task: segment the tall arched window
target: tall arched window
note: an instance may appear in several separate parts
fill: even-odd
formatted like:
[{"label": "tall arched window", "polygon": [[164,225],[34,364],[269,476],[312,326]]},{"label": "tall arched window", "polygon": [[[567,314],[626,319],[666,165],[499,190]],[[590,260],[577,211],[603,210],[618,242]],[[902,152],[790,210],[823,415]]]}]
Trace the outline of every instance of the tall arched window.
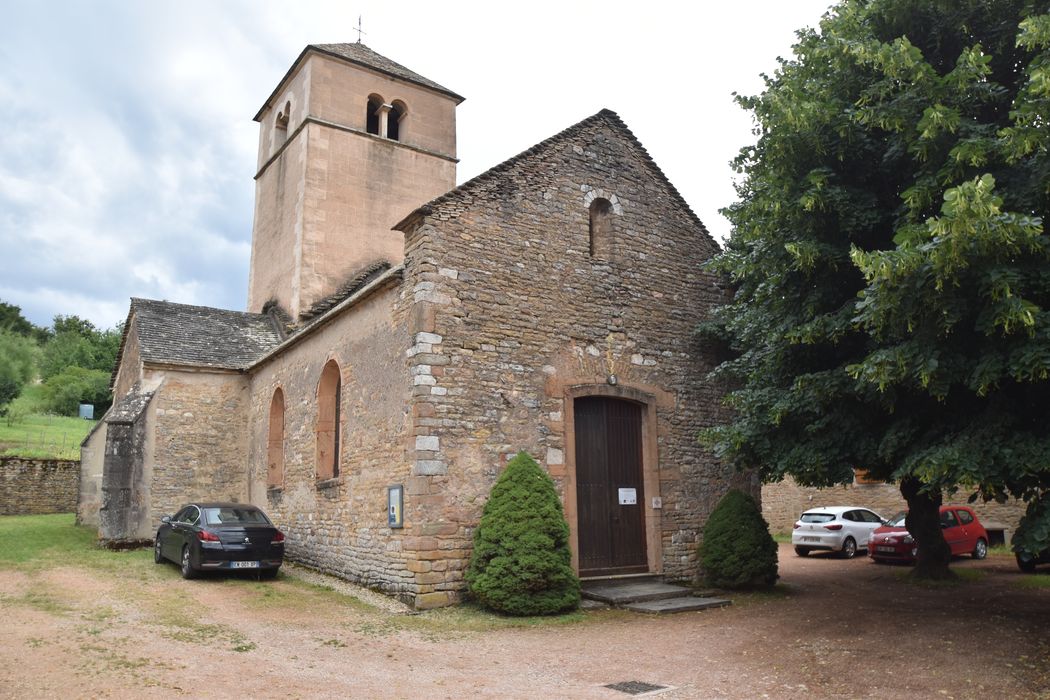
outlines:
[{"label": "tall arched window", "polygon": [[377,94],[373,94],[368,97],[366,112],[366,131],[371,134],[382,135],[380,131],[380,119],[384,104],[383,98]]},{"label": "tall arched window", "polygon": [[318,481],[333,478],[339,475],[341,372],[335,360],[330,360],[323,369],[318,387],[317,395],[318,415],[316,431],[316,473]]},{"label": "tall arched window", "polygon": [[610,247],[613,207],[609,200],[602,198],[596,198],[590,203],[589,214],[590,252],[592,256],[602,258],[608,257]]},{"label": "tall arched window", "polygon": [[274,393],[270,407],[267,446],[267,487],[282,487],[284,480],[284,423],[285,406],[283,392],[279,387]]},{"label": "tall arched window", "polygon": [[387,137],[393,140],[400,140],[400,132],[401,124],[407,113],[407,107],[401,100],[393,100],[388,117],[387,132]]}]

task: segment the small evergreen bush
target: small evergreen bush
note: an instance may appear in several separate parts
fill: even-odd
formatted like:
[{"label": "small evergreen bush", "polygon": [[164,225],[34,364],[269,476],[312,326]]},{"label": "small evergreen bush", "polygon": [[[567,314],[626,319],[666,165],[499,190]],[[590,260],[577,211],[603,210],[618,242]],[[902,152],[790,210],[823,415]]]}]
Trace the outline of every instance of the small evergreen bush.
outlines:
[{"label": "small evergreen bush", "polygon": [[475,533],[472,556],[465,577],[471,593],[483,605],[499,612],[518,616],[552,614],[576,608],[580,599],[580,583],[571,566],[569,531],[553,481],[528,454],[521,452],[510,460],[494,486]]},{"label": "small evergreen bush", "polygon": [[703,540],[698,551],[703,573],[709,585],[726,588],[772,587],[778,578],[778,548],[754,499],[738,490],[730,490],[720,501],[711,514],[705,526]]}]

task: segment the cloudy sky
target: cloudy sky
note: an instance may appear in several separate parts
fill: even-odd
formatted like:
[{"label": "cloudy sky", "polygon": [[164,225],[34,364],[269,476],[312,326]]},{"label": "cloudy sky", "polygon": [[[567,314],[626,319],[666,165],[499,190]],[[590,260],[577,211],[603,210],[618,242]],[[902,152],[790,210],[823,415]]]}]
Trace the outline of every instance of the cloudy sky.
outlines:
[{"label": "cloudy sky", "polygon": [[459,179],[461,183],[604,107],[617,111],[712,232],[721,240],[729,226],[717,211],[734,199],[729,161],[752,138],[750,117],[733,103],[731,93],[753,94],[761,89],[760,73],[775,71],[777,55],[788,56],[796,28],[816,25],[831,0],[737,0],[733,2],[587,2],[574,0],[511,2],[193,0],[5,0],[0,46],[0,299],[17,305],[34,324],[49,325],[54,314],[78,314],[107,329],[125,318],[130,296],[240,309],[246,306],[258,125],[250,119],[306,44],[355,41],[358,16],[363,16],[364,44],[468,98],[458,109]]}]

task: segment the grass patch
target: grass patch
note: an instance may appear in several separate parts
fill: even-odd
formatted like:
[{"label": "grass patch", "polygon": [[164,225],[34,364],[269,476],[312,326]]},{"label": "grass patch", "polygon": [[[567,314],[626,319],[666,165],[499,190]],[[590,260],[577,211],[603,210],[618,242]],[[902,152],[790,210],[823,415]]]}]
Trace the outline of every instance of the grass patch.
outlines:
[{"label": "grass patch", "polygon": [[1030,589],[1050,589],[1050,575],[1040,574],[1027,574],[1021,577],[1016,580],[1016,585],[1023,588]]},{"label": "grass patch", "polygon": [[6,420],[0,419],[0,456],[17,456],[42,459],[80,459],[80,444],[94,426],[97,421],[78,418],[40,414],[30,414],[24,420],[9,426]]},{"label": "grass patch", "polygon": [[792,537],[791,533],[773,533],[772,536],[777,543],[790,544],[792,543]]},{"label": "grass patch", "polygon": [[29,571],[59,566],[80,566],[117,574],[123,578],[132,577],[149,581],[158,575],[149,550],[110,551],[97,546],[97,529],[90,527],[76,526],[74,514],[24,516],[0,516],[0,567],[9,566]]}]

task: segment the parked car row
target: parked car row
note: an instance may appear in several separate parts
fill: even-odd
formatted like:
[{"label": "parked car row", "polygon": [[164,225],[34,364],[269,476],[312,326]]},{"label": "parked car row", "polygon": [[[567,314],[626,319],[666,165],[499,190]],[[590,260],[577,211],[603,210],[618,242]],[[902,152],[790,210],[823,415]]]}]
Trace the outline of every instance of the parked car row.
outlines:
[{"label": "parked car row", "polygon": [[[917,546],[913,537],[905,527],[906,512],[900,512],[888,521],[870,509],[852,506],[833,506],[816,508],[805,511],[794,525],[791,541],[798,556],[806,556],[813,551],[834,551],[846,558],[853,558],[859,549],[865,549],[874,562],[913,562],[917,555]],[[970,555],[976,559],[985,559],[988,549],[988,535],[972,509],[966,506],[948,505],[940,507],[941,528],[953,555]]]}]

